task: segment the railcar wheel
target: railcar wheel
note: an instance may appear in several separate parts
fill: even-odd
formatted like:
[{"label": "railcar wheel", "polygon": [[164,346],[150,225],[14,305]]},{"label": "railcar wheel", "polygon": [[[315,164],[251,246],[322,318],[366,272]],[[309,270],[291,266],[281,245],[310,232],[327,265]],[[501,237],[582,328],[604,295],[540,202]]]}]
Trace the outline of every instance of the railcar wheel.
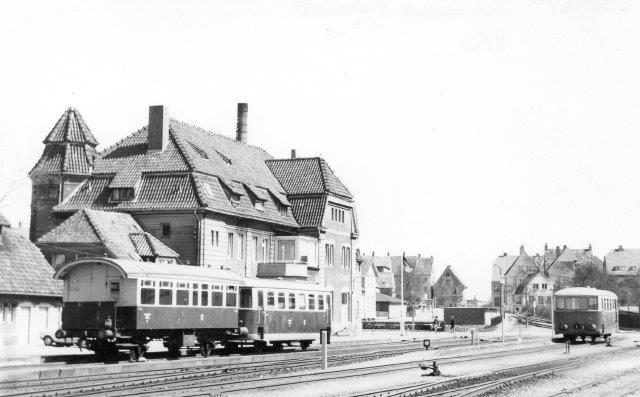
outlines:
[{"label": "railcar wheel", "polygon": [[593,335],[589,338],[591,339],[591,343],[594,344],[596,343],[596,340],[597,336],[595,335]]},{"label": "railcar wheel", "polygon": [[283,344],[281,343],[273,343],[273,346],[274,350],[278,351],[282,351],[283,349]]},{"label": "railcar wheel", "polygon": [[582,344],[583,343],[587,342],[586,341],[586,336],[584,335],[579,336],[581,337]]},{"label": "railcar wheel", "polygon": [[176,345],[172,345],[168,347],[168,353],[171,358],[175,358],[179,357],[180,353],[180,347]]}]

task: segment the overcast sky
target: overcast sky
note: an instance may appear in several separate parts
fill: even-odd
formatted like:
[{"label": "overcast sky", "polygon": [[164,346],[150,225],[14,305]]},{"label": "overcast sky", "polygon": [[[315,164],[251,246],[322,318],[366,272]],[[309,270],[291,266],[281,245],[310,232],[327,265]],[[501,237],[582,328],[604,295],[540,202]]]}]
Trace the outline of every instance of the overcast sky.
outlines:
[{"label": "overcast sky", "polygon": [[29,171],[43,151],[42,141],[67,106],[78,108],[103,149],[146,124],[149,105],[166,104],[174,118],[231,136],[235,134],[236,102],[249,102],[248,140],[277,157],[286,157],[294,147],[300,156],[323,156],[355,196],[361,236],[358,245],[363,252],[434,255],[436,277],[450,264],[468,286],[467,297],[488,298],[491,263],[502,252],[516,253],[522,243],[530,254],[542,252],[544,244],[586,247],[590,242],[600,258],[617,245],[639,248],[640,190],[638,186],[640,114],[640,12],[638,3],[610,1],[391,1],[254,1],[0,2],[0,173],[4,187],[17,178],[19,185],[0,208],[11,221],[28,223],[30,195]]}]

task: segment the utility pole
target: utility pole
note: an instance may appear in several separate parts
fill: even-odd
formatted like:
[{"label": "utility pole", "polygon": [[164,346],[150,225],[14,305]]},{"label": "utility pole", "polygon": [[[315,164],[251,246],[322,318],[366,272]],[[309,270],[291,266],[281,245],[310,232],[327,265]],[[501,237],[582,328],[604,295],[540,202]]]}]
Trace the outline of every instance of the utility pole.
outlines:
[{"label": "utility pole", "polygon": [[401,300],[401,309],[400,328],[400,332],[401,336],[405,336],[405,323],[404,319],[405,315],[404,294],[404,269],[405,257],[405,253],[403,252],[401,264],[401,280],[400,284],[401,284],[400,288]]},{"label": "utility pole", "polygon": [[501,342],[504,342],[504,324],[506,317],[504,300],[505,296],[504,290],[504,286],[506,282],[506,276],[500,276],[500,283],[501,305]]}]

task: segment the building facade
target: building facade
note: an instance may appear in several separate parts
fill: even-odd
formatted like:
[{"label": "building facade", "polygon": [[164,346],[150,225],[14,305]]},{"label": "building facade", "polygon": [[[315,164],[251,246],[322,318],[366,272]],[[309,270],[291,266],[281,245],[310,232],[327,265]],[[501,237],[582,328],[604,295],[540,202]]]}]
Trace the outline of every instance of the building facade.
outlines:
[{"label": "building facade", "polygon": [[[353,322],[359,316],[361,301],[361,277],[355,266],[355,244],[359,235],[353,197],[323,158],[313,158],[276,160],[261,148],[248,144],[247,104],[238,104],[238,122],[235,140],[170,118],[166,106],[150,106],[148,125],[98,153],[94,149],[97,143],[77,110],[70,109],[63,115],[45,141],[45,151],[31,173],[34,186],[32,202],[32,240],[36,240],[82,209],[128,213],[141,228],[179,255],[180,263],[188,265],[229,268],[241,276],[255,277],[260,263],[302,263],[307,266],[309,279],[333,287],[332,312],[336,324]],[[55,178],[68,177],[69,181],[56,185]]]},{"label": "building facade", "polygon": [[455,273],[450,265],[448,265],[433,286],[433,298],[435,302],[435,306],[440,308],[445,307],[453,307],[460,306],[463,301],[463,292],[466,287]]}]

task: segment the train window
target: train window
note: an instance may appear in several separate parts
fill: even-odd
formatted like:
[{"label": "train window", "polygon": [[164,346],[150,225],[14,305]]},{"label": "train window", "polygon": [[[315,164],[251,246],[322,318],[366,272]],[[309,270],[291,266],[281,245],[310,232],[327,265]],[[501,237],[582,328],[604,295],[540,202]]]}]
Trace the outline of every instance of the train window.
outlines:
[{"label": "train window", "polygon": [[315,310],[315,295],[313,294],[309,294],[308,303],[308,309],[311,310]]},{"label": "train window", "polygon": [[243,308],[252,308],[252,290],[247,288],[245,288],[240,290],[240,307]]},{"label": "train window", "polygon": [[275,308],[275,293],[273,292],[267,292],[267,308]]},{"label": "train window", "polygon": [[285,293],[278,293],[278,309],[284,309],[286,308],[285,301]]},{"label": "train window", "polygon": [[324,311],[324,295],[318,295],[318,310]]},{"label": "train window", "polygon": [[565,299],[560,297],[556,299],[556,309],[565,309]]},{"label": "train window", "polygon": [[295,298],[295,294],[293,293],[289,293],[288,298],[288,308],[292,310],[295,310],[296,308]]},{"label": "train window", "polygon": [[208,284],[202,284],[201,287],[200,302],[201,306],[207,306],[209,303],[208,292],[209,288]]},{"label": "train window", "polygon": [[306,302],[305,295],[303,294],[298,294],[297,299],[297,305],[299,310],[305,310],[306,308]]},{"label": "train window", "polygon": [[188,283],[177,283],[176,300],[176,305],[179,305],[184,306],[189,304],[189,287]]},{"label": "train window", "polygon": [[598,302],[597,298],[593,297],[589,297],[591,298],[588,298],[588,309],[591,310],[598,310]]},{"label": "train window", "polygon": [[198,306],[199,294],[199,288],[197,283],[193,283],[192,286],[192,303],[191,301],[192,306]]},{"label": "train window", "polygon": [[211,305],[214,306],[219,307],[223,306],[223,294],[222,289],[220,285],[212,285],[212,301]]},{"label": "train window", "polygon": [[587,309],[588,305],[588,299],[585,297],[575,297],[577,298],[572,298],[572,309],[585,310]]},{"label": "train window", "polygon": [[258,306],[259,308],[263,308],[264,306],[264,297],[263,292],[264,291],[261,290],[257,291],[258,297]]},{"label": "train window", "polygon": [[229,307],[236,307],[237,305],[237,287],[235,286],[229,285],[225,288],[227,289],[226,296],[226,306]]},{"label": "train window", "polygon": [[156,289],[155,288],[155,281],[147,280],[142,280],[141,285],[140,300],[141,304],[155,304]]},{"label": "train window", "polygon": [[173,305],[173,282],[160,281],[159,298],[159,305]]}]

